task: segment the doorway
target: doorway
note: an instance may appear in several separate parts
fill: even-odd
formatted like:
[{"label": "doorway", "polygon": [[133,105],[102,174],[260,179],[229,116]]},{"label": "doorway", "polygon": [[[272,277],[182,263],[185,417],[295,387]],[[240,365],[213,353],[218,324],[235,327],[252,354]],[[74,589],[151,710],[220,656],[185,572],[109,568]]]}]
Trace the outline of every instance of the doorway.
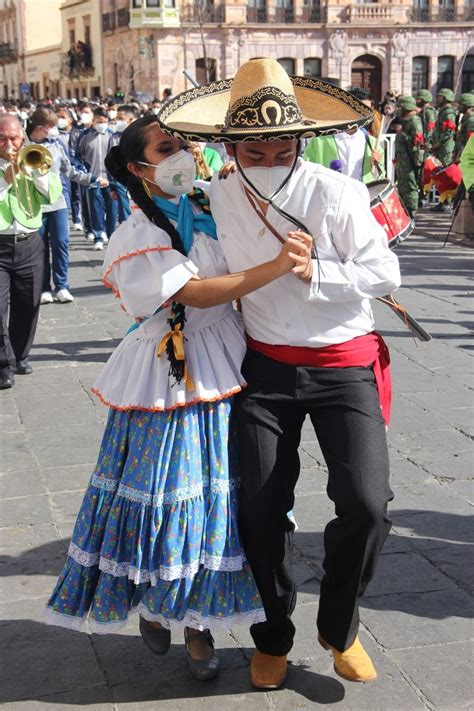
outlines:
[{"label": "doorway", "polygon": [[377,105],[381,101],[382,95],[382,63],[378,58],[372,55],[366,54],[360,56],[355,59],[352,65],[351,82],[352,87],[362,88],[370,93]]}]

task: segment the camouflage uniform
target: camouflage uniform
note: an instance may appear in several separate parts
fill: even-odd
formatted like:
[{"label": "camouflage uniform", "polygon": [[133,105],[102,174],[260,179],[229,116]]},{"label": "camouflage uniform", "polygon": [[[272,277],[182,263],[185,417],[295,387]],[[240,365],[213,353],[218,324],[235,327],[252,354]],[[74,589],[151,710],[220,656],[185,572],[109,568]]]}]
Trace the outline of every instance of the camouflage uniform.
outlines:
[{"label": "camouflage uniform", "polygon": [[456,114],[451,102],[454,101],[454,95],[452,91],[448,89],[440,89],[437,95],[442,96],[449,102],[439,109],[433,140],[433,152],[445,167],[453,162],[453,158],[455,146],[456,128]]},{"label": "camouflage uniform", "polygon": [[[397,184],[400,195],[411,217],[414,217],[418,207],[420,175],[424,156],[424,147],[423,128],[420,118],[415,114],[404,117],[402,114],[402,130],[396,135],[395,144],[395,149]],[[398,103],[404,112],[416,110],[415,100],[411,97],[400,97]]]},{"label": "camouflage uniform", "polygon": [[457,162],[460,158],[461,154],[469,139],[474,133],[474,93],[466,93],[461,95],[459,102],[461,111],[463,115],[461,123],[458,129],[456,140],[455,159]]},{"label": "camouflage uniform", "polygon": [[426,156],[431,152],[433,141],[433,136],[438,114],[437,110],[428,102],[432,102],[432,96],[430,91],[426,89],[420,89],[416,95],[417,105],[421,107],[419,115],[422,124],[423,130],[425,153]]}]

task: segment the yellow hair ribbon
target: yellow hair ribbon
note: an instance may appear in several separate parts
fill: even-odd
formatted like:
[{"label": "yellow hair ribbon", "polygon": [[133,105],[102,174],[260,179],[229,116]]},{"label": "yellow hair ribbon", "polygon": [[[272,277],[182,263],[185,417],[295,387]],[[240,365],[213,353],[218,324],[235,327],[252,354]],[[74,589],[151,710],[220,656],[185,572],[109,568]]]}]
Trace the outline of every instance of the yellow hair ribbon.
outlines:
[{"label": "yellow hair ribbon", "polygon": [[[179,325],[176,325],[173,330],[169,331],[161,340],[157,348],[157,356],[159,357],[166,352],[168,342],[171,338],[173,347],[174,355],[177,361],[185,361],[184,340],[184,335]],[[187,390],[194,390],[195,388],[194,384],[188,372],[187,367],[185,363],[183,379]]]}]

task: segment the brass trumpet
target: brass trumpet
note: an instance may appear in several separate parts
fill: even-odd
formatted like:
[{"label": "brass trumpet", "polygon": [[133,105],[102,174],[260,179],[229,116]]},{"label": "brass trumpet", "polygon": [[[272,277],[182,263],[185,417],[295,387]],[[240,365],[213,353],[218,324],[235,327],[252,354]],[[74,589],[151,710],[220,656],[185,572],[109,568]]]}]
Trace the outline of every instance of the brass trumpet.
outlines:
[{"label": "brass trumpet", "polygon": [[[43,146],[39,144],[28,144],[20,149],[15,161],[11,160],[11,164],[14,175],[13,184],[16,199],[19,206],[23,208],[28,218],[33,217],[33,212],[30,188],[31,174],[36,170],[40,175],[44,175],[50,170],[53,161],[51,153]],[[27,206],[22,206],[19,186],[24,179],[25,194]]]}]

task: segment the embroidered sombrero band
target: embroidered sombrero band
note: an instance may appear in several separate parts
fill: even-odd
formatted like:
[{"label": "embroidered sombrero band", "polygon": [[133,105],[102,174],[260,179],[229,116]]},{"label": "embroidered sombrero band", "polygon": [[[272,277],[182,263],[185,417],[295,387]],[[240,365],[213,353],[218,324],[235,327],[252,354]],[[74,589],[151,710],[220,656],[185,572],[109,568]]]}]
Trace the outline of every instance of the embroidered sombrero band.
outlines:
[{"label": "embroidered sombrero band", "polygon": [[302,77],[290,77],[275,59],[255,59],[247,62],[240,67],[234,79],[221,80],[182,92],[162,107],[156,117],[165,133],[190,141],[221,142],[274,141],[328,135],[370,124],[373,118],[371,110],[348,92],[321,80]]}]

